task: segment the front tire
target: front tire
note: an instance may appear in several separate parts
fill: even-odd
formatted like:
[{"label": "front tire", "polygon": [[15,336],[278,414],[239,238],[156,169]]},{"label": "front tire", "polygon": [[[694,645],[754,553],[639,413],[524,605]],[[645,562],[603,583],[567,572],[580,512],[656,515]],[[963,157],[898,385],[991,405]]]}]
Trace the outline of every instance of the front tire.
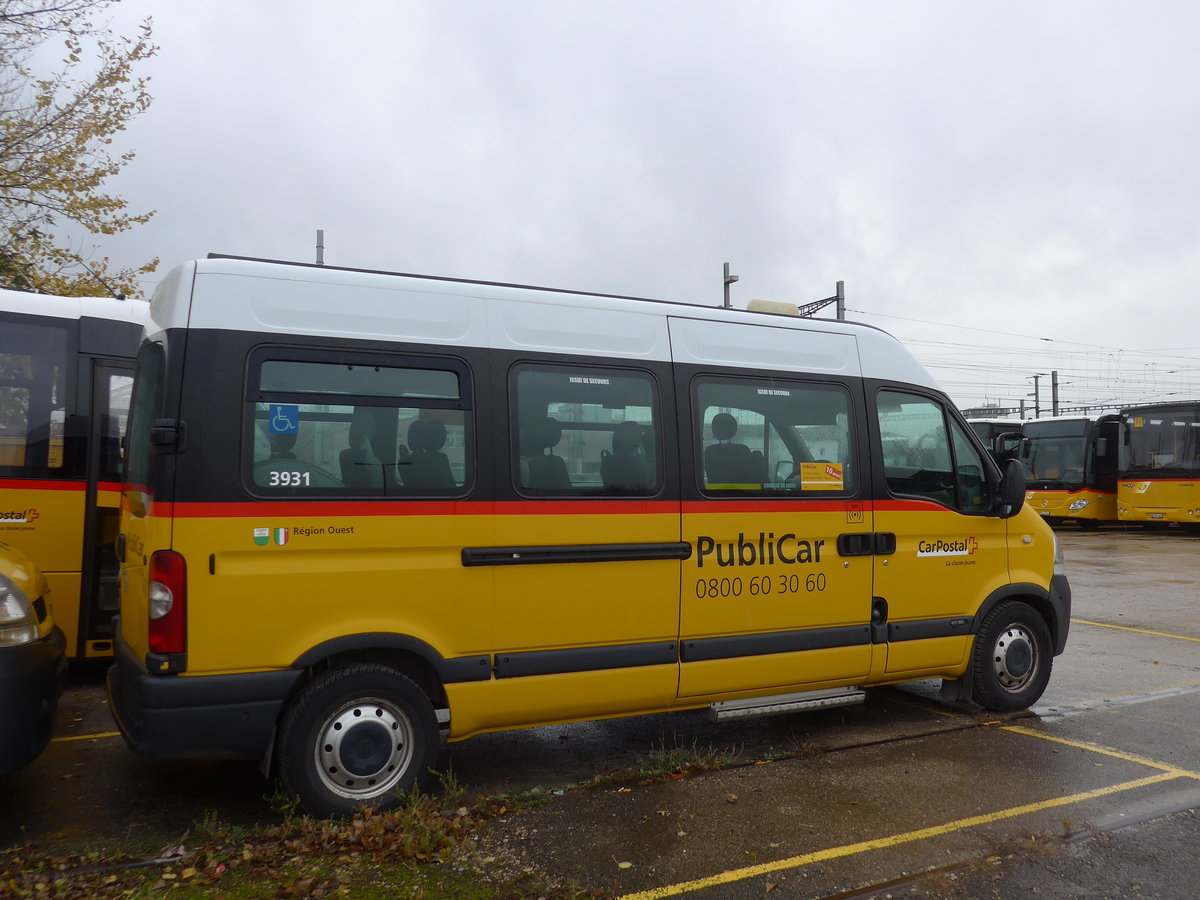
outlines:
[{"label": "front tire", "polygon": [[349,816],[362,807],[385,809],[398,805],[404,792],[421,783],[427,776],[438,741],[437,721],[431,701],[411,679],[391,667],[378,664],[361,664],[326,671],[308,684],[285,713],[280,727],[278,765],[285,787],[299,798],[306,812],[319,817]]},{"label": "front tire", "polygon": [[1028,604],[1018,601],[1008,601],[999,604],[989,613],[976,637],[972,657],[973,699],[983,707],[997,711],[1015,711],[1027,708],[1039,699],[1047,686],[1051,673],[1053,656],[1049,629],[1040,615]]}]

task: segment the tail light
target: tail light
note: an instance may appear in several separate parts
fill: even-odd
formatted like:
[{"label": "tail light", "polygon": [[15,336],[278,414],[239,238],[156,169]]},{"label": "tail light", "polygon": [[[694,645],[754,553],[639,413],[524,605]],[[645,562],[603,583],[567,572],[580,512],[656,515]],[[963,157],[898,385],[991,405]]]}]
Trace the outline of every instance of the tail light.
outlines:
[{"label": "tail light", "polygon": [[157,654],[180,654],[186,652],[186,564],[182,555],[173,551],[158,551],[153,554],[150,561],[149,608],[149,622],[148,643],[150,652]]}]

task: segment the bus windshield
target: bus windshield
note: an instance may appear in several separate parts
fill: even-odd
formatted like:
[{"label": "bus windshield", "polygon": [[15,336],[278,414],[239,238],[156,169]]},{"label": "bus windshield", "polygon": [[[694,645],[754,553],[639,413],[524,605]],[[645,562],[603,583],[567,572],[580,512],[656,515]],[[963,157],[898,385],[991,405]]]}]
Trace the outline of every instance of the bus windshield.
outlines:
[{"label": "bus windshield", "polygon": [[1021,453],[1026,472],[1027,481],[1043,488],[1054,486],[1068,487],[1083,485],[1086,472],[1087,448],[1086,440],[1091,423],[1088,419],[1051,421],[1034,421],[1026,423],[1024,429],[1025,443]]},{"label": "bus windshield", "polygon": [[1122,472],[1152,475],[1180,474],[1189,477],[1200,472],[1200,405],[1183,407],[1126,411],[1127,443],[1124,449],[1121,468]]}]

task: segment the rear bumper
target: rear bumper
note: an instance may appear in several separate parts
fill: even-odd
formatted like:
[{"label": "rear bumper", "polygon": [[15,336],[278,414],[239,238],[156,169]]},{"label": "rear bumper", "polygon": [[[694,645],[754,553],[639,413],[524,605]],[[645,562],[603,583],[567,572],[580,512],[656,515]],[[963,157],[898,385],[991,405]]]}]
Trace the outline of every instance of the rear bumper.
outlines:
[{"label": "rear bumper", "polygon": [[204,676],[151,674],[118,636],[114,663],[107,673],[107,689],[112,713],[128,746],[139,754],[155,757],[182,758],[214,758],[260,760],[268,753],[279,714],[304,670],[296,669],[237,675]]},{"label": "rear bumper", "polygon": [[0,729],[0,775],[10,774],[31,762],[45,749],[53,733],[58,701],[65,683],[66,666],[65,637],[57,627],[45,639],[22,645],[0,649]]}]

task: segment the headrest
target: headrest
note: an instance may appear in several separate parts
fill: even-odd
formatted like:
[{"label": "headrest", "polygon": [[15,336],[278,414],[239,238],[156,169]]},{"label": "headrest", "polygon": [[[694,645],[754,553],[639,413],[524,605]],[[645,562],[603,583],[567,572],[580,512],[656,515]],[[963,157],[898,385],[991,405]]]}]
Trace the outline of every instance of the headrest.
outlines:
[{"label": "headrest", "polygon": [[556,446],[559,442],[561,438],[562,430],[561,424],[555,419],[551,417],[547,417],[543,422],[539,423],[536,433],[538,446],[543,449],[550,449]]},{"label": "headrest", "polygon": [[409,448],[414,452],[432,453],[438,451],[445,445],[446,435],[445,425],[439,420],[418,420],[411,422],[407,435]]},{"label": "headrest", "polygon": [[364,409],[356,409],[351,421],[348,438],[351,445],[356,447],[360,442],[373,440],[376,430],[376,421],[370,410]]},{"label": "headrest", "polygon": [[637,422],[624,422],[615,426],[612,436],[612,452],[616,455],[632,455],[638,453],[641,449],[642,428]]},{"label": "headrest", "polygon": [[724,441],[732,439],[736,433],[737,429],[737,421],[730,413],[719,413],[713,417],[711,425],[713,436],[720,441]]}]

